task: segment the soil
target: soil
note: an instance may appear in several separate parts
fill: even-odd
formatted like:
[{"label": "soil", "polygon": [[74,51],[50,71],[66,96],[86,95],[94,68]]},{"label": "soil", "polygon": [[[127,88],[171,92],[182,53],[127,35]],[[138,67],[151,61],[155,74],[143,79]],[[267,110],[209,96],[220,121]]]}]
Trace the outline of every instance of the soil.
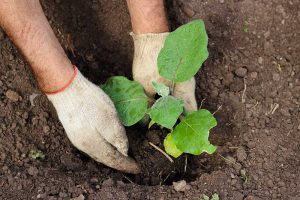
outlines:
[{"label": "soil", "polygon": [[[200,18],[205,21],[209,37],[209,47],[210,57],[196,76],[197,84],[196,94],[199,105],[213,112],[217,110],[216,117],[219,125],[212,131],[210,138],[212,143],[218,145],[218,150],[214,155],[183,156],[171,164],[164,156],[149,145],[149,140],[161,147],[164,134],[158,130],[147,133],[146,129],[139,126],[128,128],[127,133],[131,144],[130,153],[143,166],[143,174],[135,176],[121,173],[97,163],[74,148],[68,140],[53,108],[45,96],[40,93],[28,65],[6,35],[0,31],[0,184],[0,199],[106,199],[201,199],[203,194],[210,195],[217,192],[222,200],[265,200],[274,199],[295,200],[300,199],[300,112],[299,108],[300,90],[300,62],[298,58],[300,51],[299,39],[300,35],[300,0],[263,0],[259,1],[245,0],[200,0],[167,0],[167,7],[172,29],[191,20]],[[96,84],[103,83],[111,75],[123,75],[131,78],[131,66],[133,51],[132,40],[128,34],[131,29],[129,16],[125,1],[97,0],[90,1],[76,0],[43,0],[42,4],[53,29],[71,59],[87,78]],[[175,191],[174,182],[183,180],[187,182],[181,191]],[[40,151],[45,155],[44,159],[32,159],[32,152]]]}]

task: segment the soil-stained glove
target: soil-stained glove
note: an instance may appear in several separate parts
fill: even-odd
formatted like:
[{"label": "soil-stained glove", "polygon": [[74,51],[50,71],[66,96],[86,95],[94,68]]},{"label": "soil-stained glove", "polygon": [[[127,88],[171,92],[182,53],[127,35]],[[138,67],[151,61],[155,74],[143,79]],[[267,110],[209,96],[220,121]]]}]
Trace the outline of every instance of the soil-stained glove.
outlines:
[{"label": "soil-stained glove", "polygon": [[[134,42],[134,56],[132,69],[133,73],[133,79],[141,83],[143,86],[147,94],[150,98],[154,98],[155,94],[154,89],[152,85],[152,81],[163,83],[170,87],[172,83],[159,75],[157,64],[157,59],[158,55],[164,44],[164,42],[169,33],[160,33],[156,34],[152,33],[136,35],[132,33],[130,34],[133,38]],[[193,78],[185,82],[179,83],[176,84],[173,92],[173,96],[183,100],[185,104],[186,111],[193,111],[197,110],[197,103],[195,97],[195,79]]]},{"label": "soil-stained glove", "polygon": [[98,87],[89,81],[75,68],[75,74],[73,79],[69,86],[62,91],[54,94],[47,94],[48,99],[51,101],[56,109],[58,116],[66,132],[68,137],[75,147],[89,155],[93,159],[108,166],[124,172],[136,174],[140,172],[140,169],[138,165],[134,160],[127,156],[128,146],[128,141],[124,127],[120,123],[116,110],[113,103],[107,95]]}]

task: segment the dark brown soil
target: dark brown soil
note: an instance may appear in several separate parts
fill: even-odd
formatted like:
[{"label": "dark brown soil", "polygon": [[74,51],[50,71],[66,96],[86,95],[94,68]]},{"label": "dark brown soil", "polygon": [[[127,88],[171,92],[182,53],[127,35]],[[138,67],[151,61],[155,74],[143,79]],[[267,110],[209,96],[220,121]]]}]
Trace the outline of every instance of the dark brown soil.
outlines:
[{"label": "dark brown soil", "polygon": [[[300,44],[300,0],[263,0],[259,1],[245,0],[211,0],[207,1],[189,0],[168,0],[167,4],[170,20],[173,28],[194,19],[201,18],[205,21],[209,35],[209,46],[210,56],[197,77],[197,97],[199,104],[213,112],[222,106],[216,115],[218,127],[213,130],[211,136],[212,143],[218,145],[218,151],[213,155],[183,156],[173,164],[148,144],[149,140],[161,146],[163,135],[160,131],[146,134],[146,129],[137,126],[127,129],[131,145],[130,153],[143,166],[143,174],[136,176],[120,173],[95,162],[74,148],[68,140],[52,106],[38,90],[29,68],[8,38],[0,30],[0,199],[68,199],[81,196],[87,199],[200,199],[203,194],[210,195],[217,192],[221,199],[244,200],[268,200],[272,199],[295,200],[300,199],[300,114],[299,106],[300,94]],[[125,1],[97,0],[90,1],[78,0],[43,0],[43,5],[48,18],[55,32],[71,59],[88,78],[95,83],[102,83],[111,75],[124,75],[131,78],[131,68],[133,45],[129,33],[131,28]],[[184,192],[175,192],[172,181],[186,180],[188,185]],[[39,161],[30,158],[29,154],[31,150],[44,152],[45,159]],[[31,102],[35,94],[39,95]]]}]

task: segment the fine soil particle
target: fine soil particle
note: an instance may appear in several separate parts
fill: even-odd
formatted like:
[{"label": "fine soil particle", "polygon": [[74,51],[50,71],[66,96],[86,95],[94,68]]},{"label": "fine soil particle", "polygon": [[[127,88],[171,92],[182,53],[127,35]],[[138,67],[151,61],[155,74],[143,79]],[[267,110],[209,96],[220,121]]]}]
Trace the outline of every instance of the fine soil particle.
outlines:
[{"label": "fine soil particle", "polygon": [[[205,154],[198,156],[183,155],[173,163],[150,145],[149,141],[161,148],[166,133],[154,126],[150,131],[138,125],[127,129],[130,145],[130,154],[142,165],[143,173],[135,176],[121,173],[97,163],[73,147],[66,136],[54,109],[45,96],[41,96],[28,65],[6,35],[0,30],[0,199],[17,200],[22,199],[104,199],[195,199],[199,200],[205,193],[208,197],[217,192],[221,199],[238,200],[300,199],[300,114],[299,110],[300,88],[300,49],[299,42],[300,19],[299,15],[300,1],[268,0],[261,1],[243,0],[226,1],[222,0],[201,1],[193,0],[167,0],[166,4],[172,29],[193,19],[204,19],[209,37],[209,58],[195,77],[197,82],[196,95],[199,105],[213,112],[218,110],[215,115],[219,125],[211,131],[210,138],[211,142],[219,147],[214,155]],[[97,84],[102,83],[109,77],[115,75],[131,76],[131,67],[133,51],[133,40],[128,34],[131,30],[130,20],[125,1],[95,0],[60,0],[50,1],[42,0],[43,7],[54,31],[72,61],[88,79]],[[42,152],[45,159],[33,159],[30,155],[31,151]]]}]

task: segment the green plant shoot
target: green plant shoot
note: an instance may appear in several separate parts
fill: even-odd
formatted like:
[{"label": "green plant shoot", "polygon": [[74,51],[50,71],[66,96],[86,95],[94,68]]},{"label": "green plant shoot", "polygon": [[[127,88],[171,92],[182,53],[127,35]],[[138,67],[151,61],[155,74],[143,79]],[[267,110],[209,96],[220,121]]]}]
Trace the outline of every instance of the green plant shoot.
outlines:
[{"label": "green plant shoot", "polygon": [[[215,152],[216,147],[209,142],[209,131],[218,124],[214,117],[208,110],[202,109],[185,115],[184,108],[184,103],[182,100],[172,96],[173,89],[161,83],[153,81],[152,84],[155,91],[160,96],[152,106],[148,109],[148,99],[143,90],[142,86],[137,82],[128,80],[126,77],[116,76],[109,79],[105,84],[100,87],[110,96],[115,105],[122,123],[126,126],[130,126],[136,123],[148,114],[151,119],[149,125],[149,129],[155,122],[163,127],[171,130],[164,141],[165,152],[176,158],[185,153],[198,155],[204,152],[211,154]],[[204,22],[201,20],[196,20],[180,27],[168,35],[157,59],[158,69],[160,75],[171,82],[172,88],[177,83],[189,80],[197,73],[203,63],[208,57],[208,52],[207,47],[208,41],[208,37],[206,33]],[[181,122],[175,125],[180,117]]]}]

